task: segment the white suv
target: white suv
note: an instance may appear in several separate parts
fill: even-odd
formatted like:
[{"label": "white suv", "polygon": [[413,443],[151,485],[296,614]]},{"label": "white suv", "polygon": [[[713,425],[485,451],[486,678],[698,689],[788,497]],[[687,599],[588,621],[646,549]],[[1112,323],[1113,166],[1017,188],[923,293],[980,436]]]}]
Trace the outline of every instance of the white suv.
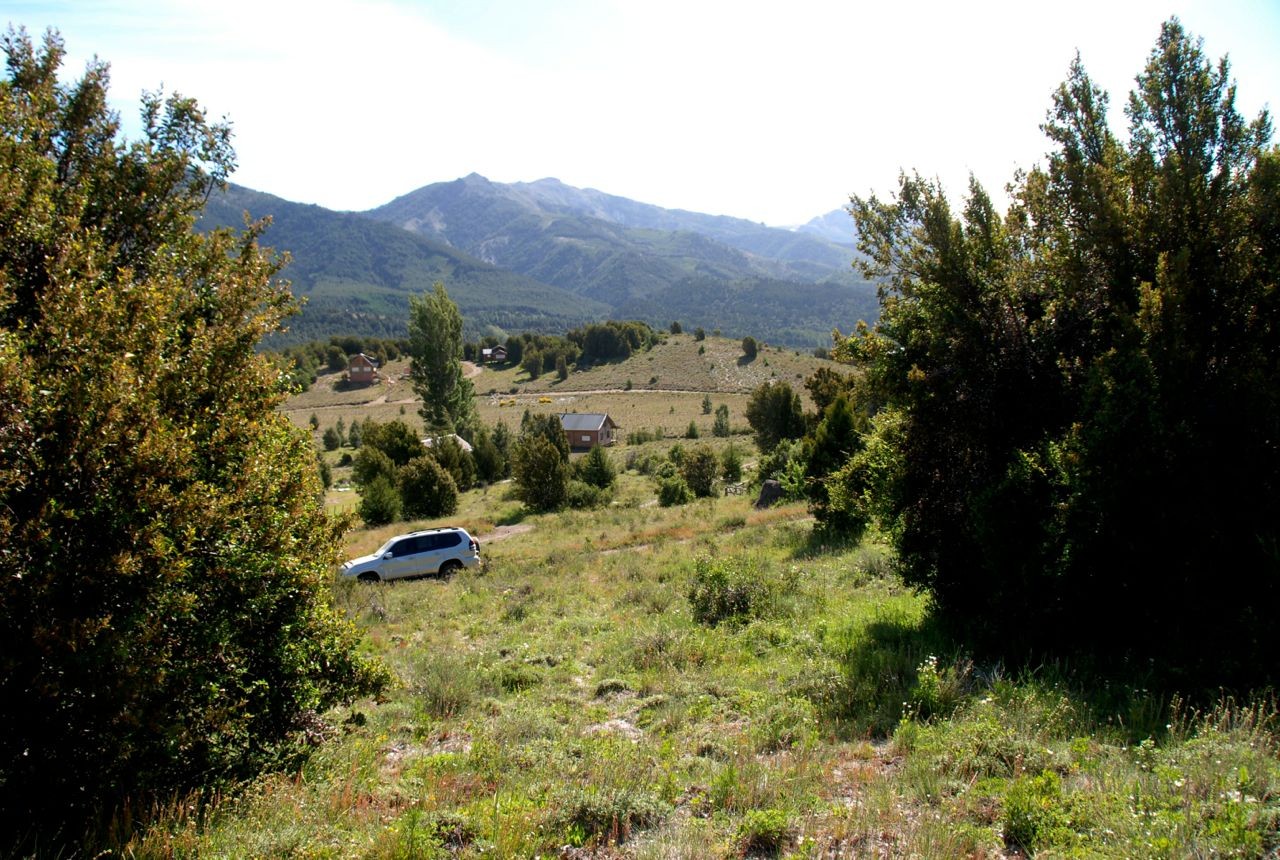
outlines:
[{"label": "white suv", "polygon": [[463,529],[456,526],[415,532],[394,537],[373,554],[348,561],[342,567],[341,576],[370,582],[434,574],[447,578],[462,569],[476,567],[481,563],[479,544]]}]

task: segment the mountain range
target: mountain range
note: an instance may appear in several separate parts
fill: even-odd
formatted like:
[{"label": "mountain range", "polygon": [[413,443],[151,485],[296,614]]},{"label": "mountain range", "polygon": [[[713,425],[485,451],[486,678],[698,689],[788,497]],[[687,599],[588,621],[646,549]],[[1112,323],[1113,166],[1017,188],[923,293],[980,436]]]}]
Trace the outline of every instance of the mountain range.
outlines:
[{"label": "mountain range", "polygon": [[[826,342],[833,327],[850,328],[859,319],[873,319],[878,309],[874,286],[854,276],[853,221],[840,209],[793,231],[739,219],[663,208],[549,179],[504,185],[474,174],[454,181],[427,185],[366,213],[338,212],[234,185],[210,197],[200,227],[243,226],[244,213],[273,218],[263,243],[290,254],[292,261],[284,273],[306,305],[277,341],[284,343],[343,334],[402,336],[407,332],[408,298],[442,280],[462,313],[468,336],[524,330],[558,332],[585,322],[610,318],[640,319],[664,327],[673,320],[734,336],[749,334],[772,343],[809,347]],[[849,243],[835,242],[843,220]]]}]

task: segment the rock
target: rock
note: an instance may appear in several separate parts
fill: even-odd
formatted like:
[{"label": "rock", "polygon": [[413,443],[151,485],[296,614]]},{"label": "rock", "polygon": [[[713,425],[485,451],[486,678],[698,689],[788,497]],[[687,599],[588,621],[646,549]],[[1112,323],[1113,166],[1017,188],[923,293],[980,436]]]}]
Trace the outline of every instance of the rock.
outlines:
[{"label": "rock", "polygon": [[780,483],[776,480],[770,479],[763,482],[758,498],[755,503],[756,509],[761,509],[769,507],[783,498],[783,492]]}]

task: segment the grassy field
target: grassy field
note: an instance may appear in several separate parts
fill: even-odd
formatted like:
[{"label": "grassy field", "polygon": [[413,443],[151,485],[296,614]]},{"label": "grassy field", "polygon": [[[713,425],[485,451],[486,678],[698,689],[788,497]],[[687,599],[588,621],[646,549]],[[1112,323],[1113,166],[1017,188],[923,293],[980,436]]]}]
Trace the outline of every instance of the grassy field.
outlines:
[{"label": "grassy field", "polygon": [[[840,367],[802,352],[763,346],[754,361],[744,362],[740,342],[711,336],[698,343],[691,334],[668,335],[665,342],[626,361],[573,372],[562,382],[551,372],[531,381],[520,368],[478,368],[472,378],[481,419],[492,425],[500,419],[515,427],[526,408],[536,412],[608,412],[620,426],[621,436],[633,430],[662,428],[667,436],[683,436],[692,421],[702,436],[709,436],[715,415],[702,413],[703,397],[710,396],[713,406],[728,405],[731,424],[741,433],[748,429],[743,414],[750,391],[764,381],[785,380],[803,396],[807,409],[812,407],[802,383],[818,366]],[[418,404],[408,378],[408,360],[387,363],[380,386],[342,390],[337,373],[322,375],[308,392],[293,396],[283,410],[297,426],[306,426],[314,413],[320,425],[319,433],[342,418],[345,425],[368,416],[382,422],[399,418],[419,427]]]},{"label": "grassy field", "polygon": [[[268,775],[212,803],[179,800],[119,849],[130,857],[480,858],[961,857],[1266,857],[1280,851],[1280,731],[1274,699],[1203,701],[1199,709],[1131,680],[1102,680],[1062,664],[1021,671],[977,661],[933,627],[923,597],[902,586],[882,543],[823,544],[802,504],[756,510],[745,496],[718,497],[671,508],[657,506],[653,479],[624,470],[608,508],[533,515],[515,499],[509,482],[466,492],[448,523],[466,526],[481,542],[486,565],[450,579],[369,585],[334,580],[334,598],[399,681],[386,697],[324,714],[307,763],[296,773]],[[481,401],[482,416],[517,423],[524,407],[606,409],[643,428],[659,423],[672,431],[701,420],[702,392],[568,394],[602,381],[567,389],[545,388]],[[417,420],[410,394],[398,380],[352,397],[322,382],[287,405],[299,425],[315,412],[323,427],[367,415]],[[348,532],[347,554],[366,554],[397,533],[438,523],[416,522]],[[660,455],[679,441],[670,437],[610,452],[619,467],[630,452]],[[712,390],[741,422],[742,390]],[[354,493],[334,491],[333,507],[354,509]]]},{"label": "grassy field", "polygon": [[[1280,778],[1273,707],[1228,702],[1200,714],[1137,690],[1080,690],[1062,668],[1009,676],[997,665],[975,665],[930,626],[923,599],[900,585],[881,545],[823,546],[799,504],[757,512],[744,497],[710,498],[679,508],[655,507],[650,479],[626,473],[611,508],[528,516],[504,484],[467,493],[455,518],[480,537],[487,565],[452,578],[368,586],[336,581],[335,598],[400,680],[384,701],[362,701],[326,716],[324,738],[300,772],[264,777],[199,816],[180,803],[124,848],[137,857],[553,857],[582,858],[1087,856],[1092,857],[1258,857],[1276,849]],[[349,533],[349,553],[365,553],[412,524]]]}]

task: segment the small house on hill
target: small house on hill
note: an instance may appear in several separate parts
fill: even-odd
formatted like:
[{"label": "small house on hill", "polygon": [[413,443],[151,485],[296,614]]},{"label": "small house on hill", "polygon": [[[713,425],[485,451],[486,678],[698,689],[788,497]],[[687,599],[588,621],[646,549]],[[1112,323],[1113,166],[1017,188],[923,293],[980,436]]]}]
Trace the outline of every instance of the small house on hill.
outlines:
[{"label": "small house on hill", "polygon": [[481,348],[481,363],[485,364],[506,362],[508,357],[507,352],[504,346],[498,346],[491,348]]},{"label": "small house on hill", "polygon": [[605,446],[613,445],[616,440],[617,424],[605,413],[562,413],[560,419],[571,449],[588,449],[596,445]]},{"label": "small house on hill", "polygon": [[348,365],[348,379],[351,385],[368,385],[379,381],[378,364],[375,360],[364,354],[360,353],[350,358]]}]

